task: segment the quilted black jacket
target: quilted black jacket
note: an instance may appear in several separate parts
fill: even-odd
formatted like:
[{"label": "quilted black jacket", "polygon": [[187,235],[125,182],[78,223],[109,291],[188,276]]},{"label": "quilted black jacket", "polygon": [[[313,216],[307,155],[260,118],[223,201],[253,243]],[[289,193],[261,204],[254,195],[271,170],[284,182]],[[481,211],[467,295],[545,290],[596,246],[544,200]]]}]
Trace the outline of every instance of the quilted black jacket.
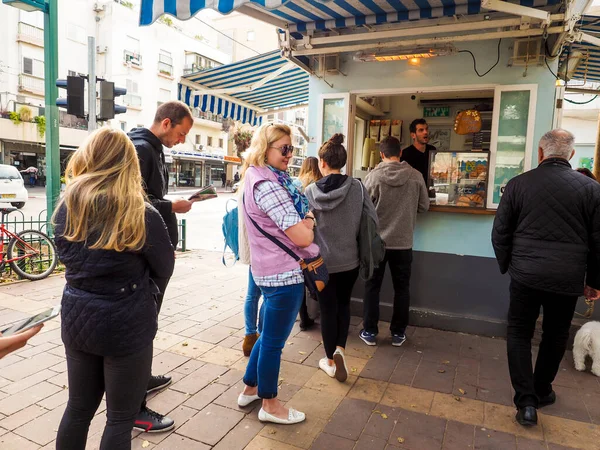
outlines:
[{"label": "quilted black jacket", "polygon": [[570,164],[564,159],[552,158],[542,162],[539,167],[513,179],[507,184],[495,218],[492,235],[492,242],[502,274],[508,271],[513,280],[532,288],[564,295],[580,296],[583,292],[584,284],[600,290],[600,184],[571,168]]},{"label": "quilted black jacket", "polygon": [[66,208],[62,205],[56,217],[56,243],[59,257],[66,268],[66,282],[62,299],[62,339],[66,347],[88,353],[105,356],[121,356],[135,353],[151,344],[157,331],[157,312],[155,296],[159,291],[151,277],[170,278],[174,267],[174,252],[163,219],[153,206],[147,205],[146,216],[146,244],[140,252],[121,252],[89,249],[84,242],[70,242],[62,237],[66,219]]},{"label": "quilted black jacket", "polygon": [[161,141],[149,130],[145,128],[134,128],[128,134],[136,149],[138,156],[145,190],[151,203],[158,211],[161,215],[167,227],[172,245],[176,248],[178,241],[178,228],[176,216],[172,211],[172,202],[164,198],[168,192],[168,184],[169,176]]}]

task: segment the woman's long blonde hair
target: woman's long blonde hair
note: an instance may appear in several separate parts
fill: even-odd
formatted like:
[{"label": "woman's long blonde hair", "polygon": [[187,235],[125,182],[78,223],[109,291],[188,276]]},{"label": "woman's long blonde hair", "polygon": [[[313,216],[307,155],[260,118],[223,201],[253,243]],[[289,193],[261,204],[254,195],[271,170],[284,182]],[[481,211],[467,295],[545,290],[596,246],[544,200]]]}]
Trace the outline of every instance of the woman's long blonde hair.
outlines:
[{"label": "woman's long blonde hair", "polygon": [[266,160],[266,155],[269,148],[272,144],[285,136],[291,136],[291,129],[287,125],[277,124],[263,124],[254,132],[250,146],[245,156],[245,162],[243,170],[249,166],[265,167],[267,165]]},{"label": "woman's long blonde hair", "polygon": [[316,182],[322,178],[323,178],[319,168],[318,159],[315,157],[309,156],[304,160],[299,173],[298,178],[302,184],[305,189],[309,184]]},{"label": "woman's long blonde hair", "polygon": [[64,196],[57,208],[66,207],[66,222],[63,235],[65,239],[75,242],[88,241],[91,237],[95,242],[88,242],[89,248],[120,251],[138,251],[144,246],[146,236],[145,215],[145,196],[142,186],[142,179],[137,154],[134,146],[125,133],[120,130],[104,127],[91,134],[70,159],[65,174],[67,187]]}]

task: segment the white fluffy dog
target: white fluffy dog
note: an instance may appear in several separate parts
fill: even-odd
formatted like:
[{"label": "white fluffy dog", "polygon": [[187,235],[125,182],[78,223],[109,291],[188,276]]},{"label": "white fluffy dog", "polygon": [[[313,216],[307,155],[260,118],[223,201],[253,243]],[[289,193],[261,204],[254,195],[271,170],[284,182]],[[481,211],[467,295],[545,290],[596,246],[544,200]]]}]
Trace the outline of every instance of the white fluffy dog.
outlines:
[{"label": "white fluffy dog", "polygon": [[600,378],[600,322],[596,321],[590,321],[581,327],[575,337],[573,351],[574,364],[577,371],[584,371],[586,367],[585,362],[585,358],[589,355],[593,361],[591,372]]}]

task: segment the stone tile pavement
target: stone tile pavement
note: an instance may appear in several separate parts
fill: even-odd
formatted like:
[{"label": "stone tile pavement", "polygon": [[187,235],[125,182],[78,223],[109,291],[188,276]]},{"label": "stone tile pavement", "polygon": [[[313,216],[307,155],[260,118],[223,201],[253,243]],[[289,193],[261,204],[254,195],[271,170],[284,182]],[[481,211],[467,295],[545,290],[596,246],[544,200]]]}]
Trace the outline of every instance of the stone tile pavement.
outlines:
[{"label": "stone tile pavement", "polygon": [[[150,397],[149,406],[176,419],[177,429],[165,434],[132,433],[133,449],[180,450],[274,450],[323,449],[386,450],[403,449],[430,450],[476,449],[529,450],[600,449],[600,384],[594,375],[573,370],[571,353],[566,356],[555,384],[558,403],[543,410],[539,427],[524,430],[514,422],[504,340],[412,327],[404,347],[394,348],[384,332],[379,347],[366,347],[357,337],[361,319],[354,317],[347,352],[351,376],[343,385],[316,369],[323,352],[319,330],[300,332],[297,323],[284,350],[280,378],[280,398],[308,415],[305,423],[287,427],[261,424],[257,419],[258,403],[242,410],[236,403],[246,362],[240,349],[243,336],[243,302],[248,270],[244,265],[224,269],[218,253],[194,252],[178,257],[175,274],[168,289],[155,342],[153,374],[171,373],[175,381],[169,388]],[[56,433],[68,396],[66,366],[58,321],[52,321],[20,351],[0,360],[0,450],[53,449]],[[0,324],[8,324],[59,302],[65,277],[58,275],[42,281],[0,286]],[[104,401],[90,428],[88,449],[98,449],[105,418]]]}]

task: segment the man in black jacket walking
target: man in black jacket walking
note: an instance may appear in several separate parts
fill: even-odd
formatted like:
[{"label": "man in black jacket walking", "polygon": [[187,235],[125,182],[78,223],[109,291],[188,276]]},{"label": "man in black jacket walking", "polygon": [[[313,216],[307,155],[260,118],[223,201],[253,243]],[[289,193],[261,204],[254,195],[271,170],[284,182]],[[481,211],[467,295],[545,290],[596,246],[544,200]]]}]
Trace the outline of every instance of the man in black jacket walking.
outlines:
[{"label": "man in black jacket walking", "polygon": [[[168,191],[168,172],[163,151],[163,146],[170,148],[179,143],[183,143],[193,124],[193,119],[189,107],[180,101],[170,101],[161,105],[156,112],[154,121],[150,129],[142,128],[135,128],[128,133],[137,150],[145,190],[152,205],[158,210],[166,225],[173,248],[177,248],[178,238],[178,227],[175,213],[187,213],[191,208],[192,202],[183,199],[171,201],[164,198]],[[174,420],[148,409],[144,400],[139,415],[135,422],[134,428],[148,432],[155,432],[168,431],[174,427]],[[148,384],[147,393],[165,388],[172,382],[171,377],[160,375],[151,377]],[[169,279],[153,279],[161,291],[157,300],[159,313]]]},{"label": "man in black jacket walking", "polygon": [[[493,226],[492,241],[501,272],[510,274],[510,303],[508,315],[507,346],[510,376],[515,393],[514,401],[517,408],[516,420],[524,426],[537,424],[537,409],[555,402],[557,396],[551,387],[565,352],[571,323],[578,297],[585,293],[587,298],[597,300],[600,295],[600,186],[597,182],[573,170],[568,162],[574,154],[574,136],[568,131],[558,129],[546,133],[540,141],[538,152],[539,167],[513,179],[506,185]],[[534,371],[532,366],[531,341],[540,311],[543,307],[543,335]]]}]

